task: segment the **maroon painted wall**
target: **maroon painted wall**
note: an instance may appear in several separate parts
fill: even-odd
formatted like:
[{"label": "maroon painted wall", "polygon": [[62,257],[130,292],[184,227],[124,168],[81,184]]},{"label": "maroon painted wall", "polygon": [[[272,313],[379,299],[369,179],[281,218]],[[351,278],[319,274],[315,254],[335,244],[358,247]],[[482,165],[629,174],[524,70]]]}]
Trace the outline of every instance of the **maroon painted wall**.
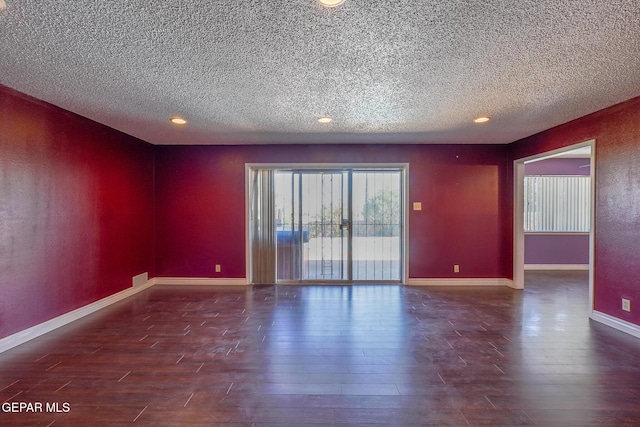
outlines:
[{"label": "maroon painted wall", "polygon": [[[511,185],[508,146],[368,145],[273,145],[269,146],[157,146],[156,163],[157,276],[182,277],[216,277],[245,278],[245,163],[409,163],[409,202],[421,201],[423,211],[409,211],[409,276],[415,278],[474,277],[511,277],[512,251]],[[460,273],[453,274],[453,264],[460,264]],[[222,270],[219,274],[214,271],[214,264],[221,264]]]},{"label": "maroon painted wall", "polygon": [[[559,264],[589,264],[589,234],[567,234],[531,233],[525,235],[525,264],[544,264],[548,265]],[[590,158],[552,158],[525,164],[525,175],[581,175],[586,176],[590,175],[590,167],[584,167],[590,165]]]},{"label": "maroon painted wall", "polygon": [[0,338],[30,327],[130,287],[132,276],[146,271],[154,275],[153,192],[153,146],[66,111],[0,86],[0,303]]},{"label": "maroon painted wall", "polygon": [[[640,310],[633,310],[634,302],[640,303],[640,276],[638,267],[640,262],[640,166],[640,97],[639,97],[511,144],[513,160],[521,158],[592,139],[596,139],[595,164],[596,199],[595,204],[594,304],[594,309],[640,326]],[[621,298],[632,300],[632,312],[621,311]]]}]

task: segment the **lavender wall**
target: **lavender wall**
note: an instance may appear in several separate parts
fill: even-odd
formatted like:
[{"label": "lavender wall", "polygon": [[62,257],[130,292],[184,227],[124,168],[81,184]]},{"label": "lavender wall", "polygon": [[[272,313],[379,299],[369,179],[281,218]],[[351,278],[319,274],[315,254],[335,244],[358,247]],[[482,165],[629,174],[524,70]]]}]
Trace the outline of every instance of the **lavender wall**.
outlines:
[{"label": "lavender wall", "polygon": [[525,175],[574,175],[586,176],[590,175],[590,158],[553,158],[527,163],[525,165]]},{"label": "lavender wall", "polygon": [[[564,265],[589,265],[589,234],[549,234],[535,233],[525,235],[525,264]],[[590,158],[552,158],[525,164],[525,175],[579,175],[586,176],[590,175]]]},{"label": "lavender wall", "polygon": [[525,237],[525,264],[572,265],[580,265],[589,264],[589,234],[527,234]]}]

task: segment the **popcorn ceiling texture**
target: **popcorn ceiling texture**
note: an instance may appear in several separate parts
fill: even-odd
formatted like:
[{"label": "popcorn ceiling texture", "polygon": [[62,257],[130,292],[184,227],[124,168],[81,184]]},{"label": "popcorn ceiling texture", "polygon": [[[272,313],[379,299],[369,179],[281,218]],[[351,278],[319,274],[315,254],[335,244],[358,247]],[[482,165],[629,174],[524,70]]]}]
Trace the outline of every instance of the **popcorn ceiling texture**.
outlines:
[{"label": "popcorn ceiling texture", "polygon": [[[314,143],[328,142],[507,143],[628,99],[640,95],[640,2],[636,0],[491,0],[479,1],[405,0],[346,0],[341,7],[326,9],[313,0],[180,1],[6,0],[7,7],[0,11],[0,83],[155,144]],[[167,118],[180,114],[190,121],[178,129]],[[490,114],[492,122],[475,126],[471,120],[479,114]],[[315,122],[323,114],[335,119],[327,126]]]}]

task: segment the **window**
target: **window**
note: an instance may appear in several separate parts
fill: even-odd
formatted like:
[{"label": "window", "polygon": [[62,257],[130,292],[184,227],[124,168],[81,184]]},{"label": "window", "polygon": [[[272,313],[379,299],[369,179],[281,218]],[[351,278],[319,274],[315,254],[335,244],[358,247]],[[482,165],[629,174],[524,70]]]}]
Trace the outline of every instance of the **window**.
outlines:
[{"label": "window", "polygon": [[590,232],[591,176],[526,176],[524,182],[524,232]]}]

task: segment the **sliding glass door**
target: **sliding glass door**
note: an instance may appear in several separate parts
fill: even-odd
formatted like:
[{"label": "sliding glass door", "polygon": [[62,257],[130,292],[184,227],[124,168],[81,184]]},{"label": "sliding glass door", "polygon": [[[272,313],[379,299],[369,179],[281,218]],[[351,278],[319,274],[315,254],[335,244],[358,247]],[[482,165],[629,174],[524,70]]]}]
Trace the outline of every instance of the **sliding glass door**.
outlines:
[{"label": "sliding glass door", "polygon": [[[251,206],[263,207],[260,215],[252,215],[252,230],[261,230],[263,233],[251,232],[253,283],[263,283],[269,276],[276,283],[380,281],[401,282],[403,277],[404,213],[404,169],[357,169],[353,168],[299,169],[253,169],[253,176],[263,176],[267,171],[272,180],[262,180],[270,185],[249,191],[252,195]],[[262,224],[254,224],[259,216]],[[264,259],[270,259],[265,267]],[[271,198],[268,203],[263,198]]]},{"label": "sliding glass door", "polygon": [[349,280],[349,216],[348,188],[349,174],[344,171],[276,171],[277,272],[277,280],[281,282],[289,280],[298,281],[342,281]]}]

